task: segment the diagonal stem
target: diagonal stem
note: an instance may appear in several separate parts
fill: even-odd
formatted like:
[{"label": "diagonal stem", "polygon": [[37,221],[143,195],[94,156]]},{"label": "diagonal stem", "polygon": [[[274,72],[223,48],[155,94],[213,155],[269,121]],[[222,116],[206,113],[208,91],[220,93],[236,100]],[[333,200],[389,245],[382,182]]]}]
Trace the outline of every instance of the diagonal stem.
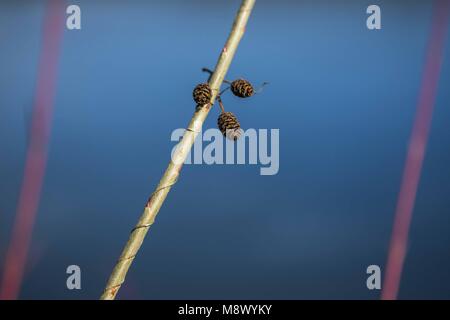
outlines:
[{"label": "diagonal stem", "polygon": [[[214,72],[207,68],[202,68],[202,71],[210,74],[209,79],[208,77],[208,81],[209,81]],[[231,84],[231,81],[224,79],[223,78],[223,83]]]},{"label": "diagonal stem", "polygon": [[210,110],[211,104],[214,103],[239,43],[245,31],[245,27],[256,0],[243,0],[240,8],[237,14],[228,39],[219,57],[215,70],[209,80],[209,84],[212,89],[211,103],[206,105],[202,108],[197,109],[192,118],[182,139],[179,143],[165,172],[158,185],[146,204],[143,212],[136,226],[131,233],[129,239],[118,260],[111,274],[105,289],[100,299],[105,300],[113,300],[125,279],[126,274],[143,242],[145,236],[153,222],[168,193],[177,180],[183,164],[192,146],[197,135],[201,130],[203,124]]}]

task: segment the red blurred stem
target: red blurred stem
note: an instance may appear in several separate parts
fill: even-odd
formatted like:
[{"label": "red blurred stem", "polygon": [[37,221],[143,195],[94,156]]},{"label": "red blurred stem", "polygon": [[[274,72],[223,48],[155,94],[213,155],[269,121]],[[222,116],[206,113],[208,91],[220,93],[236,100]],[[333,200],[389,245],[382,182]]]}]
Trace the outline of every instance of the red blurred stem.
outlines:
[{"label": "red blurred stem", "polygon": [[38,68],[37,83],[31,123],[30,140],[27,151],[23,178],[18,205],[10,242],[6,255],[0,289],[0,299],[17,299],[20,291],[34,224],[38,207],[45,171],[50,133],[50,126],[52,118],[53,103],[55,94],[59,55],[64,25],[64,16],[65,10],[64,1],[56,0],[49,0],[46,9],[43,28],[43,37]]},{"label": "red blurred stem", "polygon": [[406,253],[413,210],[428,138],[436,96],[440,71],[442,63],[450,11],[450,0],[437,0],[434,4],[434,8],[432,24],[418,101],[415,119],[411,135],[396,209],[387,262],[381,300],[393,300],[397,298]]}]

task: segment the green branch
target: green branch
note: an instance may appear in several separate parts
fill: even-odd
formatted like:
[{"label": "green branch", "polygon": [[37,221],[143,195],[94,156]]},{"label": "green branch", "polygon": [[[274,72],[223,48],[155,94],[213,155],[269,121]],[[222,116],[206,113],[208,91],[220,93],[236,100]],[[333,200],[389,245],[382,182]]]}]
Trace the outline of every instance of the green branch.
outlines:
[{"label": "green branch", "polygon": [[166,170],[158,185],[146,204],[143,212],[135,228],[133,229],[120,257],[111,274],[105,289],[100,299],[105,300],[110,300],[114,299],[122,284],[124,283],[127,272],[140,248],[149,228],[152,224],[170,189],[176,182],[183,164],[192,146],[197,135],[201,130],[203,123],[216,99],[225,76],[241,39],[245,31],[245,27],[255,2],[255,0],[243,0],[234,22],[233,26],[227,41],[220,55],[215,69],[209,81],[212,92],[210,103],[196,110]]}]

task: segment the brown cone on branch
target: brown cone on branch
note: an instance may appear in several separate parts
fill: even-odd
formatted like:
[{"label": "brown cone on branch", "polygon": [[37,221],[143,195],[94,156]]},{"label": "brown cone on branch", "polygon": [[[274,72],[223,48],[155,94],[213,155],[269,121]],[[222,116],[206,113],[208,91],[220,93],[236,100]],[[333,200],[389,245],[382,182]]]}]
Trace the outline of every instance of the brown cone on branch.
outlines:
[{"label": "brown cone on branch", "polygon": [[224,136],[231,140],[232,140],[236,141],[241,135],[242,134],[242,130],[238,121],[236,117],[233,113],[229,112],[222,112],[219,117],[218,120],[218,127]]},{"label": "brown cone on branch", "polygon": [[251,97],[255,92],[253,87],[250,82],[244,79],[240,79],[232,81],[231,86],[230,86],[232,93],[236,96],[243,98]]},{"label": "brown cone on branch", "polygon": [[196,86],[193,91],[193,98],[197,105],[204,105],[210,103],[212,92],[212,91],[208,83],[201,83]]}]

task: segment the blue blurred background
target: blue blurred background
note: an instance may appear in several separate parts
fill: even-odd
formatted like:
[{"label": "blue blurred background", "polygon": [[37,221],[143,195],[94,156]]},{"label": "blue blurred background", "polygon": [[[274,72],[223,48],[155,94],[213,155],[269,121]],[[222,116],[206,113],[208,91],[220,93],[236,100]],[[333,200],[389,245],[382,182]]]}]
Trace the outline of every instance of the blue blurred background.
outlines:
[{"label": "blue blurred background", "polygon": [[[276,176],[260,176],[257,165],[185,165],[179,183],[173,188],[153,225],[118,297],[124,299],[348,299],[378,299],[380,291],[366,289],[366,267],[372,264],[385,265],[398,191],[416,106],[432,15],[431,1],[258,1],[227,77],[244,77],[255,83],[270,82],[261,94],[244,101],[229,94],[224,97],[226,108],[237,114],[244,128],[280,128],[280,170]],[[207,79],[201,67],[214,67],[240,1],[69,1],[82,9],[82,30],[65,30],[59,69],[47,171],[20,299],[97,299],[131,230],[166,166],[174,143],[169,140],[172,130],[186,126],[195,108],[191,95],[194,85]],[[9,242],[22,179],[41,41],[45,1],[5,1],[0,1],[0,269]],[[399,298],[450,299],[450,90],[450,47],[446,46],[431,132],[418,193]],[[82,290],[66,290],[66,266],[77,263],[82,269]],[[382,9],[382,30],[371,31],[366,28],[366,7],[377,3]],[[214,128],[219,110],[215,105],[203,128]]]}]

